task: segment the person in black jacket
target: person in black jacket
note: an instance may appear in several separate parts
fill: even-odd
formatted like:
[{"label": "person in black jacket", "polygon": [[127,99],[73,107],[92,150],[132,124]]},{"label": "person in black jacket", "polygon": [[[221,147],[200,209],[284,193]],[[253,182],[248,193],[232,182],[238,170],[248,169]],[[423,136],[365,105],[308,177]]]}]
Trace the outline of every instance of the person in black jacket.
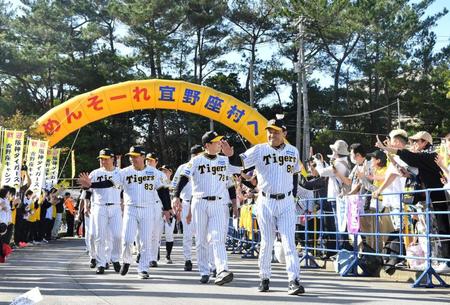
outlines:
[{"label": "person in black jacket", "polygon": [[[378,139],[376,146],[390,153],[396,154],[406,163],[410,166],[418,168],[418,176],[426,189],[443,188],[443,184],[441,180],[442,171],[435,161],[437,154],[433,149],[432,143],[433,143],[432,137],[427,131],[422,131],[409,138],[413,143],[415,152],[405,149],[397,149],[382,142]],[[430,194],[431,203],[430,208],[435,211],[448,211],[448,203],[445,195],[445,191],[432,191]],[[450,226],[448,214],[434,214],[436,221],[435,225],[439,234],[450,234]],[[450,242],[445,237],[441,242],[440,253],[433,253],[434,257],[450,258]],[[434,269],[438,272],[446,272],[450,271],[450,263],[441,263]]]}]

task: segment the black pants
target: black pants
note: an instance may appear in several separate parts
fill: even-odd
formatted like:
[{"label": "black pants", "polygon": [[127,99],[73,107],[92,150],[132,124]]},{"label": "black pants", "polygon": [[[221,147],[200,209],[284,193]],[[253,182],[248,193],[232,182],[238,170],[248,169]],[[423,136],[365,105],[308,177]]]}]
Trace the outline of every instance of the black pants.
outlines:
[{"label": "black pants", "polygon": [[10,244],[14,229],[14,223],[13,225],[12,223],[7,226],[7,230],[5,234],[1,236],[0,237],[1,242],[8,244]]},{"label": "black pants", "polygon": [[40,232],[40,221],[37,220],[33,222],[30,222],[30,226],[29,241],[38,241],[42,240]]},{"label": "black pants", "polygon": [[[450,223],[448,214],[435,214],[436,224],[438,234],[443,235],[450,235]],[[450,258],[450,242],[449,238],[443,237],[441,241],[441,248],[438,254],[433,254],[433,256],[439,256],[443,258]],[[441,202],[439,203],[432,203],[432,207],[434,211],[443,211],[448,212],[448,202]]]},{"label": "black pants", "polygon": [[43,229],[43,238],[45,238],[47,240],[51,240],[51,232],[53,227],[54,221],[53,217],[52,219],[45,218],[43,221],[42,227]]},{"label": "black pants", "polygon": [[27,242],[27,221],[23,219],[23,218],[22,214],[18,215],[16,215],[16,222],[14,230],[14,240],[15,244],[18,244],[20,242]]},{"label": "black pants", "polygon": [[66,211],[66,219],[67,229],[66,236],[73,237],[74,235],[74,214],[73,216],[70,212]]}]

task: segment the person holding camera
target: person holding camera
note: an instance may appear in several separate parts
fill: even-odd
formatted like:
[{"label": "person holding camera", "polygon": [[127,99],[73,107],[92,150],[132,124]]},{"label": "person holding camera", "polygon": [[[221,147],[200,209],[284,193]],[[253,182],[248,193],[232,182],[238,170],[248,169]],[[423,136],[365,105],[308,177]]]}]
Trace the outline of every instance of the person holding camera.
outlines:
[{"label": "person holding camera", "polygon": [[[314,158],[314,162],[316,163],[316,170],[321,177],[328,177],[327,194],[327,201],[323,203],[322,209],[325,214],[337,213],[336,202],[337,198],[348,193],[350,188],[347,179],[350,173],[350,166],[348,162],[348,155],[350,154],[348,150],[348,144],[342,140],[337,140],[334,144],[330,145],[332,152],[330,156],[330,165],[327,165],[324,161],[322,155],[317,156],[319,158]],[[330,232],[337,232],[337,218],[335,215],[334,220],[325,222],[325,230]],[[336,233],[337,247],[336,251],[344,247],[350,249],[352,248],[345,240],[338,240],[342,238],[346,239],[344,235],[339,238],[337,233]],[[325,217],[327,220],[333,217]]]}]

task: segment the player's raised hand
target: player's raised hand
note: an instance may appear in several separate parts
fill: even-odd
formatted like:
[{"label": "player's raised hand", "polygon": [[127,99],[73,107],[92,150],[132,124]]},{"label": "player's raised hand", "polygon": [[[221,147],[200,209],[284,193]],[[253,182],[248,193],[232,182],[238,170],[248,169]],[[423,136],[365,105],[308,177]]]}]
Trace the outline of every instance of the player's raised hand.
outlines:
[{"label": "player's raised hand", "polygon": [[222,152],[225,156],[230,157],[234,155],[234,149],[226,140],[222,140]]},{"label": "player's raised hand", "polygon": [[79,177],[77,179],[77,183],[84,188],[88,188],[90,187],[92,183],[91,182],[91,178],[90,180],[89,174],[84,172],[85,173],[80,173]]},{"label": "player's raised hand", "polygon": [[381,141],[379,137],[379,135],[376,135],[377,142],[375,144],[376,147],[382,149],[386,148],[386,143],[387,145],[386,141],[384,142]]}]

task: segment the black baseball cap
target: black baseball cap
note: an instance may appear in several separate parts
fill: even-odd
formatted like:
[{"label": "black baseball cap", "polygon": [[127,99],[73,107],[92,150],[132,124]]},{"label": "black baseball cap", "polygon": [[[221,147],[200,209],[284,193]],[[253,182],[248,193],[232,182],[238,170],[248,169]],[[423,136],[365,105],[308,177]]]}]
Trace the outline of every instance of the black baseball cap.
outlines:
[{"label": "black baseball cap", "polygon": [[137,145],[135,146],[131,146],[129,151],[130,152],[125,155],[132,156],[145,156],[146,153],[144,147]]},{"label": "black baseball cap", "polygon": [[366,155],[369,157],[372,157],[379,160],[386,161],[387,159],[387,157],[385,153],[381,150],[377,150],[375,151]]},{"label": "black baseball cap", "polygon": [[197,144],[193,146],[192,146],[190,150],[191,155],[196,155],[202,152],[203,152],[203,147]]},{"label": "black baseball cap", "polygon": [[156,155],[156,153],[152,152],[150,154],[149,152],[146,156],[147,161],[148,160],[151,159],[155,159],[153,160],[158,161],[158,159]]},{"label": "black baseball cap", "polygon": [[202,144],[204,145],[208,143],[213,143],[218,142],[224,137],[219,135],[218,134],[218,133],[214,131],[207,131],[202,137]]},{"label": "black baseball cap", "polygon": [[276,118],[274,119],[269,120],[265,129],[269,129],[269,128],[280,131],[286,131],[286,127],[283,120],[281,119]]},{"label": "black baseball cap", "polygon": [[103,148],[105,149],[100,150],[99,154],[97,158],[98,159],[105,159],[112,158],[116,155],[114,153],[111,149],[107,148]]}]

